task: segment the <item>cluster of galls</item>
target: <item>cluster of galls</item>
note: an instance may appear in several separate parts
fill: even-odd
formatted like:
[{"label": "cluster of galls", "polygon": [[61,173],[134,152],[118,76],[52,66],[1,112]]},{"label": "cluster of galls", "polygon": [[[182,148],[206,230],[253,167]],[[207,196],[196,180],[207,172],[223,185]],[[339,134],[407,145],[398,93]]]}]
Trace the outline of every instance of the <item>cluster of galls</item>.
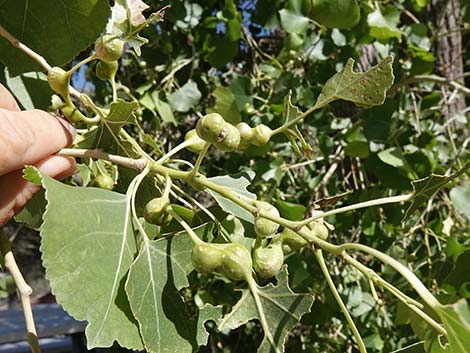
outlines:
[{"label": "cluster of galls", "polygon": [[[264,239],[269,237],[272,238],[270,244],[265,247],[259,247],[254,250],[252,257],[248,250],[243,246],[235,243],[227,244],[218,244],[202,242],[194,245],[191,258],[194,267],[199,273],[206,274],[210,274],[216,272],[221,274],[232,280],[246,280],[251,274],[251,270],[253,267],[259,277],[267,279],[277,276],[284,262],[284,257],[308,245],[308,243],[305,239],[286,227],[281,233],[276,234],[279,224],[258,215],[255,219],[254,226],[257,237]],[[325,240],[328,236],[328,228],[324,225],[322,221],[314,221],[307,226],[303,227],[304,234],[312,235],[312,239],[318,237]],[[270,215],[274,217],[279,217],[279,212],[275,207],[263,201],[256,201],[255,205],[260,212]]]},{"label": "cluster of galls", "polygon": [[[225,151],[243,150],[252,145],[261,146],[267,143],[271,137],[272,131],[268,126],[261,124],[253,128],[246,123],[242,122],[236,125],[226,122],[220,114],[216,113],[210,113],[201,118],[198,122],[195,130],[190,130],[186,135],[185,140],[193,139],[197,140],[187,148],[196,153],[200,152],[206,143],[214,144],[219,149]],[[196,134],[199,139],[195,139]]]},{"label": "cluster of galls", "polygon": [[[117,35],[106,34],[96,40],[95,45],[95,56],[99,61],[95,68],[98,78],[102,80],[113,80],[118,70],[118,60],[122,54],[124,43]],[[65,117],[71,122],[76,123],[86,120],[84,116],[75,106],[71,100],[69,89],[72,72],[66,71],[59,67],[52,67],[48,72],[48,82],[53,91],[58,94],[63,98],[64,102],[60,101],[53,109],[60,109]]]}]

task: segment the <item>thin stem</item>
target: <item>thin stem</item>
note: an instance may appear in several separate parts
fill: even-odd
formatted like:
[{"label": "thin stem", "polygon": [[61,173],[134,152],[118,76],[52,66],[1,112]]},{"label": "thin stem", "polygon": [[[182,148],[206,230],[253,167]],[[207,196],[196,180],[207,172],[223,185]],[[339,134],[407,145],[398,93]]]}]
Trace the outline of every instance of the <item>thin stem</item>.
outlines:
[{"label": "thin stem", "polygon": [[157,160],[156,163],[161,164],[162,164],[166,161],[171,157],[183,149],[187,148],[189,146],[196,141],[196,138],[191,138],[193,139],[190,139],[181,143],[173,148],[164,155]]},{"label": "thin stem", "polygon": [[250,274],[246,279],[255,302],[256,307],[259,315],[259,319],[264,332],[273,349],[278,353],[281,353],[275,343],[267,322],[258,291],[258,288],[256,282]]},{"label": "thin stem", "polygon": [[318,109],[316,105],[315,105],[306,111],[295,118],[287,122],[283,125],[276,129],[271,132],[271,137],[275,135],[283,132],[290,128],[292,126],[296,124],[314,111]]},{"label": "thin stem", "polygon": [[323,274],[337,303],[346,319],[354,336],[356,339],[359,349],[361,353],[367,353],[367,350],[360,334],[347,308],[338,292],[336,287],[331,277],[327,267],[321,250],[317,249],[318,250],[313,250],[315,256],[319,264]]},{"label": "thin stem", "polygon": [[184,228],[190,237],[194,244],[202,244],[203,242],[197,235],[193,230],[181,216],[179,216],[169,205],[167,212],[172,215],[175,220]]},{"label": "thin stem", "polygon": [[76,71],[82,66],[98,58],[96,56],[95,54],[84,59],[75,65],[69,70],[68,71],[69,74],[73,74]]},{"label": "thin stem", "polygon": [[115,164],[121,165],[125,167],[139,171],[143,171],[147,164],[146,160],[142,158],[136,159],[129,158],[117,155],[113,155],[100,150],[74,149],[64,148],[57,153],[57,155],[84,158],[88,157],[89,158],[106,160],[111,162]]},{"label": "thin stem", "polygon": [[194,166],[193,171],[192,169],[191,174],[192,178],[197,175],[198,175],[199,169],[200,166],[208,150],[211,145],[210,143],[206,143],[199,154]]},{"label": "thin stem", "polygon": [[303,226],[308,224],[313,221],[317,220],[317,219],[333,215],[346,212],[357,209],[368,207],[392,203],[404,202],[410,200],[413,196],[413,194],[402,195],[382,198],[367,201],[355,204],[334,209],[330,211],[324,212],[317,214],[298,223],[299,226]]},{"label": "thin stem", "polygon": [[31,287],[26,283],[17,264],[11,249],[11,244],[7,236],[0,230],[0,251],[2,256],[3,256],[5,267],[11,274],[19,293],[26,323],[27,340],[33,353],[41,353],[40,349],[31,305],[30,298],[32,291]]},{"label": "thin stem", "polygon": [[413,83],[428,82],[432,82],[447,86],[453,87],[454,88],[463,94],[468,97],[470,96],[470,89],[455,81],[445,77],[441,77],[436,75],[416,75],[418,76],[413,76],[406,79],[398,83],[391,88],[388,93],[388,96],[392,96],[402,87]]},{"label": "thin stem", "polygon": [[131,194],[131,198],[130,203],[132,215],[135,222],[139,230],[145,243],[149,240],[146,232],[141,223],[137,215],[135,204],[135,198],[139,187],[142,182],[149,172],[148,166],[146,166],[144,170],[132,180],[128,190]]},{"label": "thin stem", "polygon": [[117,89],[116,85],[115,76],[113,76],[110,81],[111,86],[112,90],[113,103],[114,102],[117,100]]},{"label": "thin stem", "polygon": [[388,255],[381,252],[373,248],[369,247],[365,245],[353,243],[346,243],[338,246],[338,248],[342,250],[349,250],[349,249],[362,251],[371,255],[375,257],[387,265],[393,268],[403,276],[411,285],[425,302],[433,309],[439,308],[440,304],[439,302],[426,287],[417,277],[413,272],[393,258]]},{"label": "thin stem", "polygon": [[369,279],[372,291],[374,296],[375,291],[375,297],[377,297],[374,286],[374,283],[386,289],[399,300],[411,310],[413,311],[431,326],[438,332],[443,335],[447,335],[446,330],[438,323],[424,312],[422,311],[423,305],[408,296],[402,292],[397,288],[379,276],[376,272],[369,268],[350,256],[345,254],[343,257],[347,262],[356,268],[364,275]]}]

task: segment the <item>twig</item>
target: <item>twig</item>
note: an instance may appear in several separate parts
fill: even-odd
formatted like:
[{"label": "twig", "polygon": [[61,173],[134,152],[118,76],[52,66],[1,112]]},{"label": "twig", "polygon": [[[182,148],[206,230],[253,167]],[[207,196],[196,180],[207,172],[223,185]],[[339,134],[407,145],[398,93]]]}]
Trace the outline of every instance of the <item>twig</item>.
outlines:
[{"label": "twig", "polygon": [[406,79],[394,85],[388,92],[388,96],[394,96],[401,87],[409,85],[414,83],[427,82],[432,82],[452,87],[465,95],[465,96],[470,97],[470,89],[453,80],[435,75],[416,75],[418,76],[413,76]]},{"label": "twig", "polygon": [[0,25],[0,36],[4,37],[6,39],[15,47],[19,49],[24,52],[24,53],[30,57],[40,65],[47,71],[48,71],[52,68],[51,67],[45,59],[45,58],[40,55],[21,42],[9,33],[4,27]]},{"label": "twig", "polygon": [[359,349],[360,353],[367,353],[367,350],[360,334],[353,320],[336,287],[332,279],[328,270],[321,250],[314,250],[312,249],[317,260],[319,264],[323,274],[337,303],[345,317],[351,330],[352,330],[353,334],[356,339]]},{"label": "twig", "polygon": [[100,150],[76,149],[72,149],[64,148],[57,153],[57,155],[62,156],[78,157],[82,158],[87,157],[89,158],[106,160],[111,162],[117,164],[139,171],[143,170],[147,164],[147,160],[143,158],[135,159],[107,153]]},{"label": "twig", "polygon": [[11,274],[18,290],[24,314],[26,324],[27,336],[27,340],[33,353],[41,353],[36,330],[35,326],[30,298],[32,291],[31,287],[26,283],[18,267],[11,249],[11,243],[5,234],[0,231],[0,251],[4,259],[4,263],[6,268]]}]

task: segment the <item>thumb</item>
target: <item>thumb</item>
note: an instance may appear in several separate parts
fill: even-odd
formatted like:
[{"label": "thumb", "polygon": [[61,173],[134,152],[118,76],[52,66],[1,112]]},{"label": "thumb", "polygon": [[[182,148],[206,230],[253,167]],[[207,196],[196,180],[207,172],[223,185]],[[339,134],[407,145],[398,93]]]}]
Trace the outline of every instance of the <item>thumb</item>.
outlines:
[{"label": "thumb", "polygon": [[[21,168],[25,165],[29,164],[33,164],[56,152],[62,148],[67,146],[72,142],[74,130],[69,123],[62,124],[59,119],[41,110],[15,111],[11,111],[4,109],[0,109],[0,146],[2,146],[0,153],[0,176]],[[69,125],[70,128],[65,127]]]}]

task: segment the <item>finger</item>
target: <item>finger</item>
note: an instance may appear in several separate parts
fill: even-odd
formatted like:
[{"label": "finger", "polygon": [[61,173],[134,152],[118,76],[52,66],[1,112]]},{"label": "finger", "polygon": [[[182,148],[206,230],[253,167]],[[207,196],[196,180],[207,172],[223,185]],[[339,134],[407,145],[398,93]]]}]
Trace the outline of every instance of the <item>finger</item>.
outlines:
[{"label": "finger", "polygon": [[60,121],[52,115],[40,110],[32,110],[17,112],[4,109],[0,109],[0,175],[4,175],[15,170],[20,169],[25,165],[29,164],[33,164],[69,145],[73,139],[72,135]]},{"label": "finger", "polygon": [[0,82],[0,108],[1,108],[14,111],[19,111],[20,109],[15,99],[9,91],[10,90],[6,89]]},{"label": "finger", "polygon": [[[33,197],[36,192],[40,190],[40,185],[31,183],[23,179],[21,169],[0,177],[0,226],[4,224],[16,214]],[[35,165],[41,172],[51,177],[62,178],[73,174],[76,168],[75,162],[71,157],[54,156],[50,156]]]}]

